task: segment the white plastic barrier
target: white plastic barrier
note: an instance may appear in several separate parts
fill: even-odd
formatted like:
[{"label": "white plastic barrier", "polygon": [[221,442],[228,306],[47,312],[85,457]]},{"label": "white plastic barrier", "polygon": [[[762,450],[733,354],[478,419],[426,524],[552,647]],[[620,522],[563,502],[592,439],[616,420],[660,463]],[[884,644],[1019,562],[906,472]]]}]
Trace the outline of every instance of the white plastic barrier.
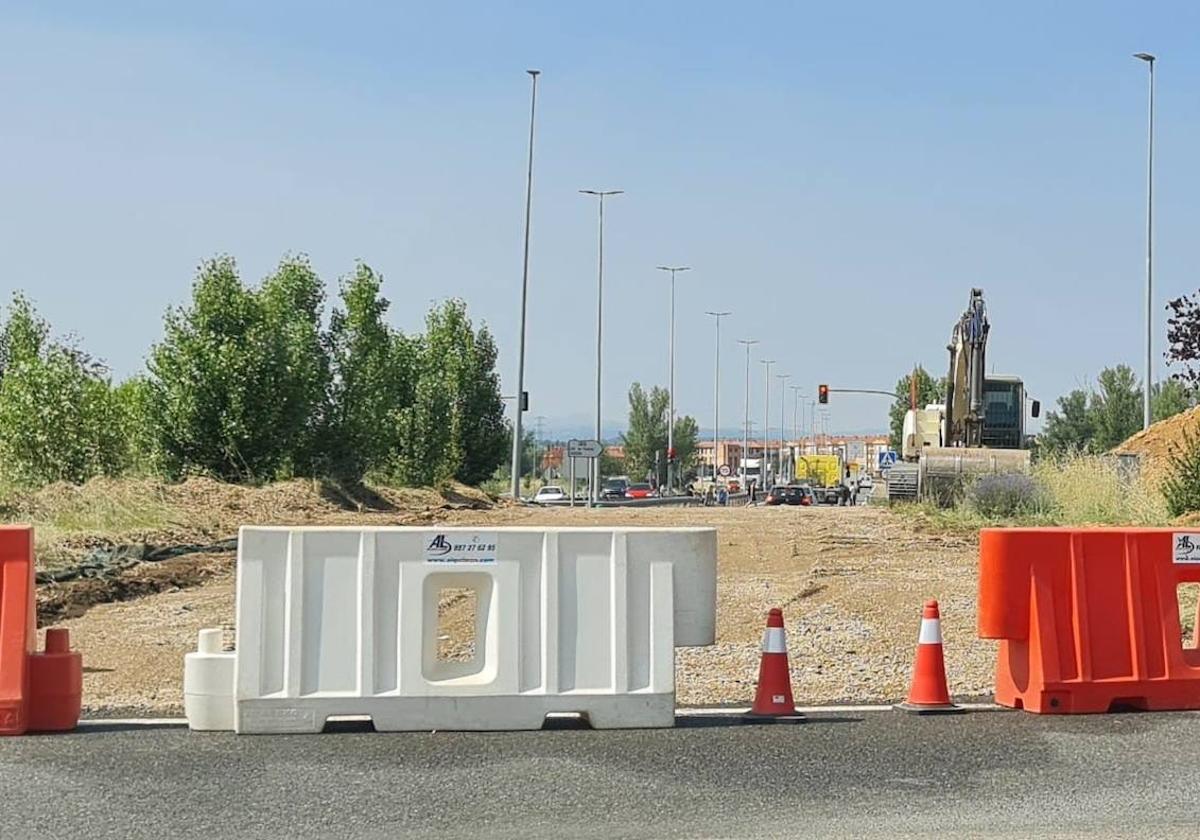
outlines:
[{"label": "white plastic barrier", "polygon": [[[549,712],[585,713],[593,727],[664,727],[674,723],[674,646],[713,644],[715,628],[716,533],[714,529],[566,528],[299,528],[243,527],[239,536],[236,653],[215,654],[188,662],[184,696],[203,696],[203,717],[187,709],[191,728],[216,728],[221,703],[232,709],[235,730],[243,733],[320,732],[329,716],[370,715],[378,731],[538,729]],[[454,659],[440,653],[439,606],[445,590],[472,591],[476,604],[472,654]],[[215,699],[212,685],[228,678],[215,673],[232,659],[234,677],[226,699]]]}]

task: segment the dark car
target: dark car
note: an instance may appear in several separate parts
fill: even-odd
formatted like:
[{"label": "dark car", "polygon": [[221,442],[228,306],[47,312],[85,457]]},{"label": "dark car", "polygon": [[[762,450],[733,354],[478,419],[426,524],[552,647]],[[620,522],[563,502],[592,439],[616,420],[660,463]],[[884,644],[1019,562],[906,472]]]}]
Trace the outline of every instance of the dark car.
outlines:
[{"label": "dark car", "polygon": [[812,492],[803,486],[781,485],[772,488],[765,498],[765,504],[773,505],[811,506],[813,502]]},{"label": "dark car", "polygon": [[629,482],[624,479],[608,479],[603,485],[601,494],[601,498],[605,500],[618,500],[626,498],[626,491],[629,486]]}]

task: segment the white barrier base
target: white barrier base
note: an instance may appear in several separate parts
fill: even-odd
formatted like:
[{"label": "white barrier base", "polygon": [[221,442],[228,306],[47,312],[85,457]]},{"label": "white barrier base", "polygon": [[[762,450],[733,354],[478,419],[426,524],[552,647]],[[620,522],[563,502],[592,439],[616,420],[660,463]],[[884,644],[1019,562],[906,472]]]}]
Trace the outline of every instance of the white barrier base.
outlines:
[{"label": "white barrier base", "polygon": [[370,716],[376,732],[425,731],[491,731],[536,730],[542,728],[548,713],[579,713],[596,729],[673,727],[675,714],[673,693],[658,694],[509,696],[370,698],[336,698],[306,699],[301,706],[288,699],[240,700],[235,730],[241,734],[315,733],[322,731],[328,718],[344,716]]}]

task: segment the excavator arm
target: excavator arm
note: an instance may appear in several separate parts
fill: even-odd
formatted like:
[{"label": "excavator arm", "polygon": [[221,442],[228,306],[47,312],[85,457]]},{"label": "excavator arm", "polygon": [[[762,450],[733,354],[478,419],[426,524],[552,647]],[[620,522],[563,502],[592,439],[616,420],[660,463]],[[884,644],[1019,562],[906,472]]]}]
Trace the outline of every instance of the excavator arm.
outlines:
[{"label": "excavator arm", "polygon": [[990,328],[981,289],[972,289],[967,308],[953,328],[949,344],[949,367],[945,414],[943,424],[943,445],[949,447],[981,447],[985,413],[984,391],[986,346]]}]

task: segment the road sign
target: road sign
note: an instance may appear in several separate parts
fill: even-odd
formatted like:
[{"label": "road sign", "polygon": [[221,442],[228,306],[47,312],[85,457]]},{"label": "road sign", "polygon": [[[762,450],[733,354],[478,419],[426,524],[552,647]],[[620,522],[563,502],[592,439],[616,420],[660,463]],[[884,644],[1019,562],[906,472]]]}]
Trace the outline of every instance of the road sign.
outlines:
[{"label": "road sign", "polygon": [[600,456],[603,448],[601,442],[594,440],[580,440],[572,439],[567,442],[567,456],[573,458],[595,458]]},{"label": "road sign", "polygon": [[887,469],[894,465],[898,459],[897,453],[893,450],[885,450],[878,453],[879,467],[881,469]]},{"label": "road sign", "polygon": [[719,466],[719,475],[723,477],[727,477],[731,475],[732,471],[730,466],[727,464]]}]

